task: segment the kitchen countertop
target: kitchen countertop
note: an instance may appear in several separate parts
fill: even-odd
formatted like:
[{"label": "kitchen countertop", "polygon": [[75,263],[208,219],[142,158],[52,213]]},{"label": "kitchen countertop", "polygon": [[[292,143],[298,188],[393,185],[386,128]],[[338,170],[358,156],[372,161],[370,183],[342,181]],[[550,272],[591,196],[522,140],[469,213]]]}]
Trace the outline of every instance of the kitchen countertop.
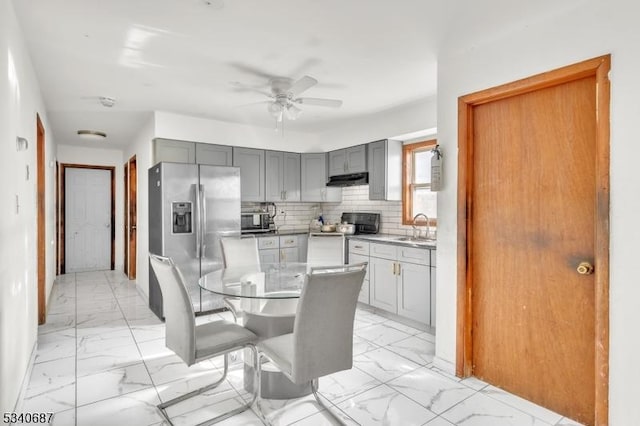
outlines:
[{"label": "kitchen countertop", "polygon": [[243,236],[250,235],[254,235],[256,238],[265,237],[279,236],[298,235],[309,234],[309,230],[297,230],[290,230],[274,231],[264,232],[248,233],[242,234]]},{"label": "kitchen countertop", "polygon": [[404,246],[414,247],[419,248],[436,249],[436,240],[412,240],[402,241],[401,238],[408,238],[404,235],[390,234],[356,234],[354,235],[346,235],[347,239],[361,240],[365,241],[374,242]]}]

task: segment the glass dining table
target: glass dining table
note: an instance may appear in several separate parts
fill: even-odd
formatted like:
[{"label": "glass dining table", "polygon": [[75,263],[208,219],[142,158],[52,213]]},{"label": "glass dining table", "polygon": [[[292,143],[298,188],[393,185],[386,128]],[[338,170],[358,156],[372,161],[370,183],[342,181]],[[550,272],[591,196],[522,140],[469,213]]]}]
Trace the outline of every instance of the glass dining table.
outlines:
[{"label": "glass dining table", "polygon": [[[305,279],[308,267],[306,263],[288,262],[290,263],[265,264],[255,267],[245,267],[222,268],[203,275],[199,281],[199,286],[203,289],[222,296],[236,307],[244,327],[252,331],[261,339],[285,334],[293,332],[293,327],[297,305]],[[262,366],[261,385],[262,396],[269,399],[288,399],[300,397],[311,393],[310,383],[299,385],[292,382],[274,367],[267,364]],[[251,365],[245,363],[244,386],[249,392],[253,387],[253,374]]]}]

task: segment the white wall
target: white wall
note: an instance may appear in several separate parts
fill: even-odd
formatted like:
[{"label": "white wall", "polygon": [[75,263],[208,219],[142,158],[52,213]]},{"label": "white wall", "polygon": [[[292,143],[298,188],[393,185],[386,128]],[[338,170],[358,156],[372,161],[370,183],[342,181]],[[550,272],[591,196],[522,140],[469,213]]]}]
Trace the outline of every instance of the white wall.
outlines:
[{"label": "white wall", "polygon": [[[612,53],[611,92],[611,167],[610,382],[610,425],[635,425],[640,417],[636,383],[640,383],[640,364],[637,360],[640,349],[640,336],[634,329],[640,322],[640,265],[635,256],[640,235],[637,219],[640,211],[640,178],[637,172],[637,160],[640,155],[640,145],[636,142],[640,131],[640,109],[637,99],[640,92],[640,27],[637,23],[638,7],[636,2],[619,0],[607,1],[590,0],[568,1],[551,8],[544,15],[530,16],[524,10],[518,21],[509,16],[508,23],[496,29],[492,22],[500,22],[505,18],[502,13],[509,8],[505,1],[493,0],[476,5],[472,2],[465,2],[466,12],[442,49],[439,59],[438,108],[438,139],[444,151],[444,171],[445,189],[439,194],[437,314],[436,360],[445,366],[455,363],[456,276],[457,100],[459,96],[608,53]],[[478,24],[464,28],[467,22]]]},{"label": "white wall", "polygon": [[128,161],[132,156],[136,155],[137,177],[137,239],[136,246],[137,250],[136,269],[136,284],[142,293],[148,296],[148,275],[149,271],[148,256],[148,235],[149,231],[148,222],[148,170],[152,165],[152,146],[151,141],[154,137],[155,120],[153,115],[151,114],[145,123],[142,123],[141,129],[134,138],[128,150],[125,151],[123,161]]},{"label": "white wall", "polygon": [[61,163],[84,165],[103,166],[115,167],[115,270],[123,270],[123,228],[124,224],[123,205],[124,178],[123,171],[124,158],[121,150],[97,148],[91,148],[58,144],[57,151],[57,160]]},{"label": "white wall", "polygon": [[155,137],[227,145],[298,152],[308,152],[313,151],[316,139],[315,135],[287,130],[285,125],[284,136],[278,131],[271,129],[242,124],[226,122],[159,111],[155,113]]},{"label": "white wall", "polygon": [[411,103],[377,113],[353,119],[333,127],[317,135],[317,151],[326,151],[361,144],[405,134],[435,128],[437,124],[437,100],[435,96],[416,101]]},{"label": "white wall", "polygon": [[[49,128],[38,84],[11,2],[0,1],[0,222],[0,412],[14,411],[15,406],[37,337],[37,286],[36,145],[36,114],[40,114],[45,130],[45,163],[52,161],[55,155],[55,144]],[[47,298],[55,275],[55,247],[53,243],[55,222],[54,199],[54,168],[47,166],[45,170],[45,182],[46,274]],[[15,140],[18,135],[27,138],[29,142],[29,150],[17,152]],[[26,179],[26,166],[30,168],[30,179]],[[20,210],[16,213],[16,196],[19,200]]]}]

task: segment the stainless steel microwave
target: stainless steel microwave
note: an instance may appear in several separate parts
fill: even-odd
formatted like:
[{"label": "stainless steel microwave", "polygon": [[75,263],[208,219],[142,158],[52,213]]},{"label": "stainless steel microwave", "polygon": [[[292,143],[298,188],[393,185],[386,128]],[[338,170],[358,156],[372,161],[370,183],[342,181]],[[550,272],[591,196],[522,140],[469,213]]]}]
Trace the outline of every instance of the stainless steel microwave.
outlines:
[{"label": "stainless steel microwave", "polygon": [[268,232],[270,229],[270,224],[271,222],[269,214],[266,212],[241,212],[241,233]]}]

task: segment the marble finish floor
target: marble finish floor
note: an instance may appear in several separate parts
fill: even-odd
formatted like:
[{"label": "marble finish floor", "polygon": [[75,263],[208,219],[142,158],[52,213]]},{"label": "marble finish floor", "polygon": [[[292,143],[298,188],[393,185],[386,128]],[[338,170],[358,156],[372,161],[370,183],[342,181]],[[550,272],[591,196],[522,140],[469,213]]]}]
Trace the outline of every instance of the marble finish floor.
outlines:
[{"label": "marble finish floor", "polygon": [[[55,412],[53,425],[164,425],[163,419],[155,407],[158,403],[217,380],[221,375],[222,358],[203,362],[188,368],[164,344],[164,326],[149,309],[132,282],[128,281],[120,271],[69,274],[58,277],[53,288],[46,324],[39,327],[38,346],[31,378],[23,401],[22,412]],[[433,367],[434,336],[383,317],[365,309],[358,309],[354,329],[354,368],[319,379],[321,395],[349,425],[468,425],[473,426],[578,425],[562,416],[472,378],[461,380]],[[238,406],[248,397],[242,386],[241,353],[220,387],[169,410],[175,425],[192,425]],[[262,400],[262,411],[273,425],[332,425],[332,421],[310,396],[295,400]],[[223,421],[220,425],[261,425],[259,418],[251,410]],[[231,317],[223,313],[197,319],[203,321]]]}]

